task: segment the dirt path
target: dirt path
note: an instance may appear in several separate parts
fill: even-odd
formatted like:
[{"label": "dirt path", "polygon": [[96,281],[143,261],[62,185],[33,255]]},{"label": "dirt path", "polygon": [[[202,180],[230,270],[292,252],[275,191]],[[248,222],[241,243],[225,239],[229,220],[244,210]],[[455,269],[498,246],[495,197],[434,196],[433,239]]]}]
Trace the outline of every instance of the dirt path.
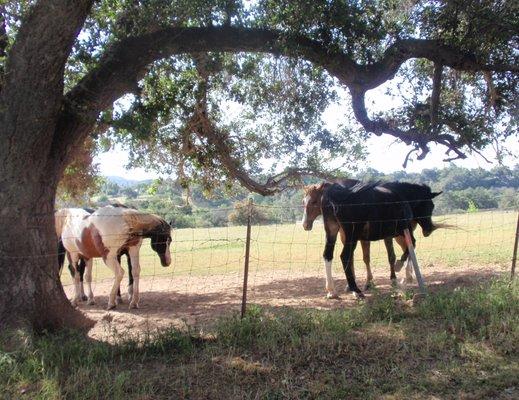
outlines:
[{"label": "dirt path", "polygon": [[[94,292],[96,296],[96,304],[92,306],[82,303],[79,307],[86,315],[97,322],[88,334],[94,339],[112,341],[119,337],[137,336],[152,333],[158,329],[174,326],[181,328],[187,325],[202,328],[224,314],[238,313],[241,305],[242,287],[242,273],[205,276],[200,277],[190,276],[148,277],[141,279],[141,293],[140,310],[128,310],[128,301],[118,306],[117,310],[106,311],[107,297],[112,283],[111,279],[94,283]],[[296,308],[335,309],[353,306],[357,302],[351,295],[344,293],[346,282],[343,274],[335,274],[337,288],[342,292],[339,300],[329,300],[324,298],[324,271],[271,270],[265,271],[255,270],[250,274],[248,297],[250,303],[276,307],[287,306]],[[429,288],[433,291],[441,287],[453,289],[459,286],[473,285],[506,272],[506,267],[495,265],[468,265],[455,267],[424,265],[422,272]],[[388,272],[381,267],[374,271],[375,282],[379,291],[390,291]],[[358,267],[357,271],[359,284],[365,281],[364,267]],[[68,285],[65,289],[70,298],[73,292],[73,287]],[[368,298],[372,295],[366,292]]]}]

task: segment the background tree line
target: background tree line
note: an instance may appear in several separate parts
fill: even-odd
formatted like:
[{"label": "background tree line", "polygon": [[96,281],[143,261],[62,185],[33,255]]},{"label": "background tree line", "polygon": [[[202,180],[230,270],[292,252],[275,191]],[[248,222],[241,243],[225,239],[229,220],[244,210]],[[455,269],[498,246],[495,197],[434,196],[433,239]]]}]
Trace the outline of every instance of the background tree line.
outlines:
[{"label": "background tree line", "polygon": [[[247,214],[246,210],[247,200],[250,195],[247,190],[237,187],[230,189],[216,189],[208,193],[198,185],[191,185],[188,191],[178,180],[171,179],[149,180],[137,182],[110,177],[103,179],[95,196],[79,205],[99,206],[113,202],[120,202],[147,211],[163,215],[174,223],[177,228],[224,226],[231,224],[238,225],[246,223]],[[453,166],[442,169],[426,169],[419,173],[409,173],[402,170],[386,174],[373,169],[368,169],[353,176],[364,181],[376,180],[413,182],[427,184],[435,190],[443,190],[444,193],[435,200],[437,215],[460,212],[473,212],[483,209],[507,209],[519,207],[519,163],[511,168],[500,166],[489,170],[479,169],[469,169]],[[255,207],[252,217],[255,223],[272,223],[293,222],[301,217],[301,191],[295,188],[270,196],[252,195]],[[314,177],[306,183],[317,182]]]}]

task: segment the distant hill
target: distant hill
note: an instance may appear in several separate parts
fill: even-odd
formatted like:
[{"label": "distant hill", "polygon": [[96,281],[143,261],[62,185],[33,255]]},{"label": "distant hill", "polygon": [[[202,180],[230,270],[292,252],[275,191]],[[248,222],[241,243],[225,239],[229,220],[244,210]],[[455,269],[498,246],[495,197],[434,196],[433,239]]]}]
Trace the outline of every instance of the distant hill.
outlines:
[{"label": "distant hill", "polygon": [[118,185],[122,187],[132,187],[142,183],[150,183],[154,180],[150,179],[138,180],[128,179],[118,176],[106,176],[105,178],[109,181]]}]

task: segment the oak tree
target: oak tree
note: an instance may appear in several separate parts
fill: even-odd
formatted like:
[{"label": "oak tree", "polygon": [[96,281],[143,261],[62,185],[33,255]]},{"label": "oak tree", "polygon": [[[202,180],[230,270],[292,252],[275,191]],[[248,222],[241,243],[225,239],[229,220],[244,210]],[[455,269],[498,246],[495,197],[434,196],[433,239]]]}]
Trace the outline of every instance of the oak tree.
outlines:
[{"label": "oak tree", "polygon": [[[273,194],[289,179],[310,171],[323,171],[329,159],[358,155],[368,134],[392,136],[411,146],[408,157],[425,158],[433,142],[445,147],[447,159],[462,158],[517,133],[519,29],[517,2],[494,0],[463,1],[453,0],[408,1],[388,0],[334,1],[309,0],[289,1],[190,0],[23,0],[2,2],[0,9],[0,288],[0,319],[2,325],[23,323],[36,329],[83,325],[85,319],[68,305],[56,269],[53,212],[57,186],[65,170],[90,136],[105,135],[130,147],[133,162],[175,172],[184,181],[197,180],[207,186],[237,181],[250,190],[263,194]],[[337,97],[337,86],[347,90],[351,103],[342,129],[325,129],[321,114]],[[395,98],[395,109],[379,112],[367,109],[366,94],[392,80],[396,83],[387,88]]]}]

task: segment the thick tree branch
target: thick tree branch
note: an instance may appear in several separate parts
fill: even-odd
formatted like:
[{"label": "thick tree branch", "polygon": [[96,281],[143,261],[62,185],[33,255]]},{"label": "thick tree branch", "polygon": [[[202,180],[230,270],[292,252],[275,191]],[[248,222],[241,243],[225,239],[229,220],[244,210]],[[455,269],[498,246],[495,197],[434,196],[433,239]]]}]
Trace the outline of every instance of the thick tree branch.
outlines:
[{"label": "thick tree branch", "polygon": [[[262,52],[278,55],[301,57],[325,69],[343,84],[349,87],[352,93],[356,117],[367,130],[378,135],[386,133],[399,138],[408,144],[416,143],[424,155],[428,151],[427,142],[438,140],[436,135],[424,136],[414,129],[404,130],[397,128],[382,120],[371,121],[367,116],[364,104],[364,92],[378,86],[395,75],[402,63],[411,58],[425,58],[459,70],[495,70],[518,71],[519,66],[487,65],[468,55],[434,40],[403,39],[390,46],[380,61],[370,65],[362,66],[355,63],[348,55],[338,52],[332,52],[319,42],[297,35],[288,36],[280,31],[262,29],[223,27],[200,28],[169,28],[122,40],[112,47],[103,57],[98,68],[89,73],[67,95],[55,141],[54,155],[65,154],[68,147],[81,141],[91,130],[99,113],[124,94],[130,91],[146,71],[146,67],[155,60],[177,54],[214,51],[225,52]],[[443,138],[439,143],[447,145],[449,149],[460,155],[456,140]],[[74,130],[80,134],[69,135]]]},{"label": "thick tree branch", "polygon": [[[40,0],[34,5],[20,27],[6,63],[0,95],[0,160],[4,163],[11,162],[21,170],[25,169],[27,160],[19,155],[33,148],[33,154],[46,153],[31,165],[37,173],[32,174],[33,179],[49,179],[44,175],[47,165],[41,164],[48,160],[48,155],[56,130],[56,116],[60,113],[63,97],[63,78],[65,65],[75,40],[90,10],[93,0],[78,0],[73,2],[66,0]],[[32,132],[37,124],[38,135],[21,135],[20,132]]]},{"label": "thick tree branch", "polygon": [[[456,159],[463,159],[467,156],[461,151],[461,147],[465,144],[458,141],[455,137],[448,134],[436,134],[432,132],[422,132],[414,128],[404,130],[391,125],[386,121],[381,119],[373,120],[369,118],[365,105],[365,92],[350,90],[352,97],[352,105],[354,112],[356,118],[367,131],[380,135],[383,133],[393,136],[401,140],[408,145],[415,144],[415,150],[419,150],[422,152],[416,157],[420,160],[424,158],[429,151],[428,142],[435,142],[447,147],[448,152],[454,152],[456,155]],[[405,163],[407,163],[410,154],[415,151],[411,151],[406,157]]]},{"label": "thick tree branch", "polygon": [[488,64],[474,56],[459,49],[445,44],[441,41],[437,40],[415,39],[397,40],[386,50],[382,59],[374,64],[365,67],[365,72],[368,79],[363,85],[366,90],[372,89],[393,78],[403,63],[410,59],[422,58],[427,59],[435,63],[450,67],[456,70],[473,72],[482,71],[507,72],[519,72],[519,65],[515,64],[510,65],[504,64]]},{"label": "thick tree branch", "polygon": [[265,196],[272,195],[286,189],[285,183],[296,180],[302,181],[302,177],[311,175],[324,177],[324,174],[318,174],[314,171],[307,169],[302,169],[290,168],[277,175],[268,178],[265,183],[261,183],[251,177],[249,173],[242,167],[240,162],[233,157],[233,150],[228,141],[227,135],[217,129],[208,117],[206,113],[199,108],[190,121],[188,125],[188,129],[194,132],[199,136],[206,139],[211,146],[216,149],[218,155],[218,159],[226,170],[229,175],[240,182],[242,186],[252,191]]}]

